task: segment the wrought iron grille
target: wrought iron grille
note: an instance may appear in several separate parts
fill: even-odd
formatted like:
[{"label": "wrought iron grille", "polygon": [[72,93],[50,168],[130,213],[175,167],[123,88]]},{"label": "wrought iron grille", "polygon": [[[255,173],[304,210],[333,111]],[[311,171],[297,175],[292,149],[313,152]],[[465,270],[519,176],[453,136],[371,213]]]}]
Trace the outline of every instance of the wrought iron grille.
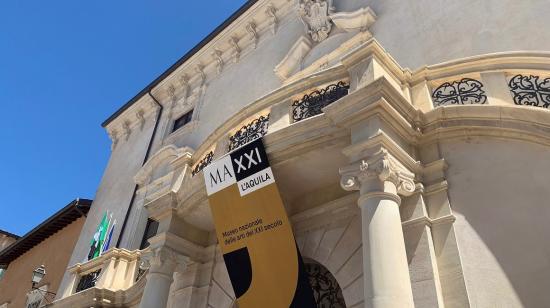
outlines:
[{"label": "wrought iron grille", "polygon": [[468,78],[464,78],[460,80],[452,82],[447,82],[441,85],[434,91],[432,95],[434,106],[437,107],[447,105],[483,104],[486,104],[487,98],[482,83],[474,79]]},{"label": "wrought iron grille", "polygon": [[529,75],[530,76],[520,75],[515,75],[509,82],[509,87],[514,97],[515,104],[548,108],[550,107],[550,78],[546,78],[541,80],[539,76]]},{"label": "wrought iron grille", "polygon": [[312,288],[317,305],[318,308],[346,308],[346,306],[342,291],[335,278],[326,268],[319,264],[315,263],[306,263],[305,268],[308,275],[309,281]]},{"label": "wrought iron grille", "polygon": [[229,138],[229,142],[228,151],[231,151],[254,140],[262,137],[267,133],[269,121],[269,113],[268,115],[259,117],[248,124],[242,127],[234,134]]},{"label": "wrought iron grille", "polygon": [[322,108],[336,101],[342,97],[348,94],[349,89],[349,85],[341,81],[336,84],[332,84],[323,89],[314,91],[305,95],[299,100],[293,102],[292,107],[293,107],[292,114],[294,122],[297,122],[322,113]]},{"label": "wrought iron grille", "polygon": [[192,176],[193,176],[198,173],[212,162],[214,153],[211,151],[205,155],[201,161],[199,161],[192,171]]},{"label": "wrought iron grille", "polygon": [[98,270],[82,276],[80,279],[76,289],[76,292],[78,292],[91,288],[95,286],[97,281],[99,278],[101,273],[101,269]]}]

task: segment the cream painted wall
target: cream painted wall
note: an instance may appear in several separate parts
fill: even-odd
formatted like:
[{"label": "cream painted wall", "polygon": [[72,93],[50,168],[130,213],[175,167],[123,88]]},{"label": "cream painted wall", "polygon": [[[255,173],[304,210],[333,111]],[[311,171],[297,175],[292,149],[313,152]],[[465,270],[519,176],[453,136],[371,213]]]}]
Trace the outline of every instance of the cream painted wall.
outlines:
[{"label": "cream painted wall", "polygon": [[442,155],[449,164],[447,176],[450,189],[450,202],[457,219],[455,225],[459,247],[462,257],[468,292],[474,307],[518,307],[541,308],[547,307],[550,302],[550,247],[548,239],[550,232],[550,191],[547,187],[550,171],[549,147],[508,140],[499,140],[483,138],[475,139],[442,142],[441,147]]},{"label": "cream painted wall", "polygon": [[547,0],[460,0],[365,0],[361,1],[347,0],[334,0],[337,11],[351,11],[366,5],[370,6],[379,17],[371,29],[373,34],[396,60],[404,67],[415,69],[428,65],[470,56],[505,51],[528,50],[550,50],[550,31],[543,31],[549,24],[550,7]]},{"label": "cream painted wall", "polygon": [[[371,29],[374,36],[402,66],[414,69],[427,65],[470,56],[502,51],[525,50],[550,50],[550,31],[543,31],[549,24],[550,7],[545,0],[487,0],[483,1],[419,0],[335,0],[336,11],[350,11],[369,5],[379,17]],[[530,145],[518,147],[501,145],[493,148],[493,143],[476,145],[471,143],[455,144],[451,143],[442,146],[450,163],[451,200],[458,213],[459,240],[464,248],[486,238],[487,249],[476,249],[491,252],[480,259],[474,250],[464,250],[467,274],[482,276],[468,279],[469,287],[473,293],[491,281],[506,299],[515,300],[509,291],[513,289],[522,302],[533,300],[530,294],[543,284],[526,287],[530,283],[522,283],[527,274],[515,272],[515,265],[521,265],[517,257],[523,250],[519,244],[511,246],[512,252],[507,252],[505,245],[518,237],[540,239],[540,234],[524,226],[532,226],[527,217],[517,216],[517,203],[521,204],[521,193],[535,193],[528,178],[531,170],[541,177],[548,166],[533,164],[533,160],[521,160],[524,148],[532,147],[532,155],[538,155],[537,163],[544,161],[542,156],[543,150]],[[306,34],[301,22],[295,13],[281,18],[280,26],[275,36],[269,31],[262,32],[258,46],[255,50],[243,52],[239,63],[226,63],[221,74],[216,76],[209,74],[205,94],[198,110],[199,120],[196,129],[174,141],[175,145],[196,148],[221,124],[257,99],[278,88],[282,83],[273,71],[299,37]],[[89,241],[105,209],[114,212],[119,224],[114,238],[115,243],[134,189],[133,178],[141,166],[154,126],[153,118],[148,118],[142,130],[134,129],[128,141],[121,140],[113,152],[101,182],[92,208],[70,261],[69,265],[82,261],[88,252]],[[133,230],[128,230],[121,247],[134,248],[141,238],[145,217],[142,206],[134,206],[130,217]],[[168,135],[171,121],[165,112],[159,124],[159,131],[152,150],[151,156],[163,146],[163,138]],[[544,254],[543,248],[535,247],[534,239],[526,248],[532,248],[534,261],[527,262],[530,267],[542,266],[544,262],[539,260]],[[502,178],[500,172],[511,172],[500,168],[515,168],[522,163],[526,171],[516,171],[518,180]],[[507,223],[498,234],[491,234],[497,230],[485,223],[496,217]],[[530,217],[548,217],[548,213],[535,215],[537,208],[533,204],[522,213],[531,212]],[[492,183],[496,180],[509,186],[489,185],[484,190],[478,183]],[[494,299],[471,295],[481,304]],[[494,213],[496,204],[503,205],[502,217]],[[545,271],[530,270],[531,275],[548,275],[547,267]],[[476,265],[475,260],[487,260],[487,267]],[[311,51],[312,55],[319,54],[325,43]],[[498,165],[496,148],[504,151]],[[545,192],[537,198],[549,200],[549,192]],[[502,269],[498,268],[494,259],[503,261]],[[480,167],[489,168],[487,173],[480,172]],[[504,277],[510,281],[509,285],[502,283]],[[482,160],[475,160],[482,155],[489,156]],[[539,185],[548,181],[540,178]],[[486,203],[478,200],[492,198]],[[496,277],[494,283],[487,277]],[[161,101],[166,108],[169,102]],[[477,150],[489,150],[480,154]],[[464,190],[470,184],[475,187]],[[477,173],[480,178],[471,178]],[[335,29],[332,36],[339,34]],[[338,41],[332,37],[327,40]],[[519,189],[516,195],[513,189]]]},{"label": "cream painted wall", "polygon": [[[90,247],[90,242],[105,211],[113,212],[113,218],[117,220],[112,242],[111,247],[115,246],[121,230],[122,226],[134,189],[135,185],[133,177],[141,167],[154,125],[154,115],[147,119],[142,130],[136,128],[130,136],[127,141],[121,140],[113,150],[95,197],[79,238],[75,246],[71,257],[67,267],[85,261]],[[69,281],[69,276],[66,272],[62,283],[57,294],[62,294]],[[142,210],[133,208],[133,212]],[[126,248],[123,244],[121,248]]]}]

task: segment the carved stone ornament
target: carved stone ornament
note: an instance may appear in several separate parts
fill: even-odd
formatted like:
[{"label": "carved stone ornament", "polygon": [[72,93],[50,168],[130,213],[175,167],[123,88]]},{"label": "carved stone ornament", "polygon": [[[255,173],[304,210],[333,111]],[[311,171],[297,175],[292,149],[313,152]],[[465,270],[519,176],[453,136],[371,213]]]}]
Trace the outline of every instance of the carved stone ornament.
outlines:
[{"label": "carved stone ornament", "polygon": [[172,102],[176,101],[176,89],[174,85],[172,84],[170,84],[167,89],[167,94],[170,98]]},{"label": "carved stone ornament", "polygon": [[216,66],[218,74],[221,74],[222,71],[224,66],[224,62],[222,56],[222,52],[219,50],[215,49],[212,55],[213,58],[216,63]]},{"label": "carved stone ornament", "polygon": [[182,89],[182,95],[185,100],[188,96],[190,91],[189,78],[186,74],[183,74],[180,78],[180,82]]},{"label": "carved stone ornament", "polygon": [[240,58],[241,50],[238,44],[239,39],[236,37],[231,37],[228,42],[232,46],[234,51],[235,63],[237,63],[238,62]]},{"label": "carved stone ornament", "polygon": [[253,22],[249,22],[246,27],[246,29],[249,34],[250,35],[253,42],[253,48],[256,49],[259,40],[259,36],[256,29],[256,24]]},{"label": "carved stone ornament", "polygon": [[124,133],[124,138],[126,142],[129,138],[131,134],[130,122],[126,121],[122,124],[122,126]]},{"label": "carved stone ornament", "polygon": [[412,195],[416,189],[415,180],[415,175],[402,166],[394,157],[389,154],[386,150],[383,149],[368,160],[363,160],[358,163],[340,169],[341,179],[340,183],[342,188],[349,191],[356,190],[360,190],[362,184],[367,182],[377,177],[380,181],[389,181],[395,184],[399,195],[408,196]]},{"label": "carved stone ornament", "polygon": [[299,0],[298,7],[298,13],[305,27],[306,32],[310,35],[313,40],[317,42],[321,42],[327,38],[332,28],[332,23],[329,14],[333,12],[332,0],[327,1],[321,0]]},{"label": "carved stone ornament", "polygon": [[201,86],[205,85],[206,81],[206,75],[204,71],[204,65],[200,63],[196,65],[195,70],[198,75],[200,79],[200,86]]},{"label": "carved stone ornament", "polygon": [[276,34],[278,26],[278,18],[276,14],[276,10],[274,6],[271,3],[267,8],[265,12],[268,17],[269,17],[271,25],[270,25],[272,33],[272,34]]},{"label": "carved stone ornament", "polygon": [[144,111],[141,109],[136,112],[136,118],[137,118],[139,122],[140,130],[143,130],[143,128],[145,124]]},{"label": "carved stone ornament", "polygon": [[172,249],[167,247],[160,247],[153,250],[151,255],[144,256],[145,262],[149,263],[149,273],[153,273],[170,274],[174,271],[183,271],[185,266],[189,262],[189,258],[182,255],[178,253]]},{"label": "carved stone ornament", "polygon": [[111,148],[111,150],[114,150],[116,146],[117,145],[119,140],[118,139],[118,131],[116,130],[112,130],[107,133],[112,141]]}]

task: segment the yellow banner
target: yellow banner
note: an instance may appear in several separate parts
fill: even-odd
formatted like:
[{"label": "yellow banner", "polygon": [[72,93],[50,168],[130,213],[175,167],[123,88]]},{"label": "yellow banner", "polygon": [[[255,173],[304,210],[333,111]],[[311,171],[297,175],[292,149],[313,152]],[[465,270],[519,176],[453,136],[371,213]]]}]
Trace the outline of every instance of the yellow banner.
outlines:
[{"label": "yellow banner", "polygon": [[304,269],[304,265],[296,245],[291,226],[282,201],[261,139],[257,139],[212,163],[204,169],[205,182],[218,240],[235,294],[240,308],[302,308],[317,307]]}]

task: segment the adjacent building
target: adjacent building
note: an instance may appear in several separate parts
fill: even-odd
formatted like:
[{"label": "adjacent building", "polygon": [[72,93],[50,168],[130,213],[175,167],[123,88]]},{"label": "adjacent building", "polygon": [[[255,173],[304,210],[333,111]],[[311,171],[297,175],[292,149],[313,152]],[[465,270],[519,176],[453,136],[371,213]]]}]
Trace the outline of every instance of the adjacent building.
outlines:
[{"label": "adjacent building", "polygon": [[0,251],[1,251],[19,239],[19,236],[3,230],[0,230]]},{"label": "adjacent building", "polygon": [[[38,308],[51,303],[55,297],[55,293],[59,287],[75,244],[80,234],[85,221],[85,216],[91,207],[91,200],[83,199],[76,199],[9,246],[0,252],[0,266],[6,269],[4,275],[0,279],[0,308]],[[44,269],[45,276],[38,282],[33,285],[33,271]]]},{"label": "adjacent building", "polygon": [[[550,27],[548,1],[474,0],[453,1],[349,0],[251,0],[102,124],[112,140],[112,153],[91,209],[74,247],[53,307],[234,307],[234,295],[216,240],[201,169],[206,165],[255,138],[262,137],[318,302],[325,307],[459,307],[547,307],[550,302],[549,190],[550,158]],[[112,233],[113,248],[90,260],[90,244],[107,212],[116,223]]]}]

